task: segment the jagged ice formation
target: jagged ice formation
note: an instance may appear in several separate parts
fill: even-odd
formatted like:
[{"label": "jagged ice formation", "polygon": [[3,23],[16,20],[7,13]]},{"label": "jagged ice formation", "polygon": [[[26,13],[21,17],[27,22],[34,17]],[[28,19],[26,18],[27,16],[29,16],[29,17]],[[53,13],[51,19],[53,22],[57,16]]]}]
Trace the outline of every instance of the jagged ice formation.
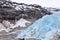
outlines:
[{"label": "jagged ice formation", "polygon": [[47,15],[42,18],[38,20],[33,24],[25,30],[20,33],[22,34],[18,34],[17,38],[39,38],[43,40],[44,38],[45,40],[45,35],[46,33],[55,29],[58,29],[59,28],[60,20],[60,13],[57,14]]}]

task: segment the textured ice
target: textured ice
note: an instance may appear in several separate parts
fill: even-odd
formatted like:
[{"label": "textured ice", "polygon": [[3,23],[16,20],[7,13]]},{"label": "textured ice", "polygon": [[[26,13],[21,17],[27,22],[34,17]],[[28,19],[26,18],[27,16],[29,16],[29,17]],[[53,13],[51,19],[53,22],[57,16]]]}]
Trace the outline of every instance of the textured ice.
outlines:
[{"label": "textured ice", "polygon": [[[39,38],[43,40],[45,40],[45,37],[46,33],[59,28],[60,24],[59,26],[60,22],[60,13],[56,13],[58,14],[47,15],[42,18],[39,19],[33,24],[23,31],[22,30],[21,34],[18,34],[17,38]],[[48,40],[47,38],[46,40]]]},{"label": "textured ice", "polygon": [[60,28],[58,29],[53,29],[53,30],[46,33],[45,37],[46,38],[41,40],[51,40],[54,36],[59,35],[60,35]]}]

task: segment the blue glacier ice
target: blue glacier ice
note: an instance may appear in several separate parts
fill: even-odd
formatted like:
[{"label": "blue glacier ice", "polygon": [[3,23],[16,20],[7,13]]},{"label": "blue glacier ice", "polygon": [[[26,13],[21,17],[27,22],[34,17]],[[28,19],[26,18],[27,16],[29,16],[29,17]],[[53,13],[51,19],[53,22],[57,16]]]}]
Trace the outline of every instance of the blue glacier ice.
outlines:
[{"label": "blue glacier ice", "polygon": [[19,34],[18,34],[17,38],[40,38],[42,40],[50,40],[47,35],[47,38],[45,38],[46,33],[56,29],[60,28],[59,25],[60,27],[59,23],[60,25],[60,13],[58,13],[56,14],[47,15],[41,18],[36,21],[30,26]]}]

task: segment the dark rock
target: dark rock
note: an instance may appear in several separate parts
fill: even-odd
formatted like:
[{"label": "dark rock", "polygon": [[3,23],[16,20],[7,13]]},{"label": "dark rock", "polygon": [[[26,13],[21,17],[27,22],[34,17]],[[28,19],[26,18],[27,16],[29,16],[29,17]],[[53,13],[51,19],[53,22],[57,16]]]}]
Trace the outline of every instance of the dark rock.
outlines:
[{"label": "dark rock", "polygon": [[[36,20],[44,16],[44,15],[48,15],[52,14],[52,13],[43,8],[39,5],[33,4],[35,5],[30,4],[32,5],[29,5],[23,3],[19,3],[7,1],[6,1],[2,3],[1,2],[0,9],[0,19],[1,21],[0,22],[4,20],[16,20],[14,19],[19,20],[21,18],[27,19],[36,18]],[[19,10],[16,9],[16,7],[20,6],[18,5],[22,5],[18,8]],[[25,7],[26,5],[26,8],[23,7]],[[31,8],[29,7],[31,6]],[[6,5],[6,3],[7,3],[7,4]],[[15,4],[17,5],[14,5]],[[4,5],[5,5],[5,6],[4,7]],[[24,5],[25,6],[23,6],[23,5]],[[34,8],[33,9],[33,7],[34,7]]]}]

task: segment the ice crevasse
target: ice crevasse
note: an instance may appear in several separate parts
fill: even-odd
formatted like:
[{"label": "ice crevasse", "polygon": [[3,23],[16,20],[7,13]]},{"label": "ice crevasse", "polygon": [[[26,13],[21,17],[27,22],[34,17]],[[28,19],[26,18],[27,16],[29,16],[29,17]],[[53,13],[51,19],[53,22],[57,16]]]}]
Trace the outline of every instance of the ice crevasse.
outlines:
[{"label": "ice crevasse", "polygon": [[[60,24],[59,26],[60,22],[60,13],[55,14],[47,15],[41,18],[36,21],[30,26],[19,34],[18,34],[16,38],[40,38],[42,40],[49,40],[51,39],[47,38],[48,36],[47,33],[53,30],[55,30],[59,28],[60,28]],[[46,34],[47,36],[45,36]]]}]

